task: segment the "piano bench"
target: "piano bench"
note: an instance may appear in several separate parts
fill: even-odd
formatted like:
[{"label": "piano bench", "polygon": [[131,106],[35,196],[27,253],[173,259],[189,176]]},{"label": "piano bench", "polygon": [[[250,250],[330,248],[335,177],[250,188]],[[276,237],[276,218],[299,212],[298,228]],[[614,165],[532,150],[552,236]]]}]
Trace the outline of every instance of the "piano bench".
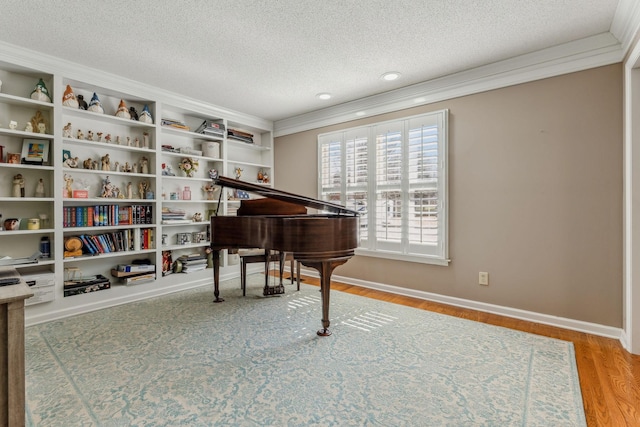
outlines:
[{"label": "piano bench", "polygon": [[[267,262],[265,252],[263,249],[238,249],[238,255],[240,259],[241,277],[241,288],[243,292],[243,296],[246,296],[246,272],[247,264],[254,263],[265,263],[265,280],[268,281],[268,276],[269,272],[265,262]],[[292,253],[285,253],[285,257],[284,261],[290,261],[290,271],[291,283],[294,284],[294,278],[295,276],[298,292],[300,289],[300,264],[298,261],[296,270],[295,261]],[[279,262],[280,256],[278,252],[272,251],[269,256],[269,262]],[[282,271],[280,271],[279,277],[280,281],[280,285],[282,285]]]}]

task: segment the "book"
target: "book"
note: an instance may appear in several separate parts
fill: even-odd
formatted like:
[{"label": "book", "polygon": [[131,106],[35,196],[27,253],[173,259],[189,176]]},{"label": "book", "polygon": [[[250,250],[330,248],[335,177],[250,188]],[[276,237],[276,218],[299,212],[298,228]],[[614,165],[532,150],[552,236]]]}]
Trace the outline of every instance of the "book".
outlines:
[{"label": "book", "polygon": [[155,264],[117,264],[117,270],[121,272],[129,272],[133,273],[137,272],[141,273],[150,272],[155,272]]}]

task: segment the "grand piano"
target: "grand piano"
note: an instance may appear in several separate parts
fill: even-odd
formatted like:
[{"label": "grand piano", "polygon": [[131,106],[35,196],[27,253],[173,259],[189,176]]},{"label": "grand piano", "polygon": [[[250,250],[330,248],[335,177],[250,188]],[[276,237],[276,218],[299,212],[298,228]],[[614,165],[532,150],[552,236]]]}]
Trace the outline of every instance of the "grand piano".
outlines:
[{"label": "grand piano", "polygon": [[[221,176],[213,180],[215,185],[257,194],[260,198],[242,200],[236,216],[211,216],[211,246],[213,258],[214,290],[215,302],[225,301],[220,297],[219,282],[220,252],[224,249],[259,248],[264,249],[268,254],[270,250],[293,253],[293,258],[306,266],[317,270],[320,277],[322,304],[322,328],[317,333],[321,336],[331,335],[329,328],[329,308],[331,275],[334,269],[348,261],[354,254],[354,250],[359,244],[359,214],[340,205],[298,195],[271,188]],[[311,208],[321,213],[307,214],[307,208]]]}]

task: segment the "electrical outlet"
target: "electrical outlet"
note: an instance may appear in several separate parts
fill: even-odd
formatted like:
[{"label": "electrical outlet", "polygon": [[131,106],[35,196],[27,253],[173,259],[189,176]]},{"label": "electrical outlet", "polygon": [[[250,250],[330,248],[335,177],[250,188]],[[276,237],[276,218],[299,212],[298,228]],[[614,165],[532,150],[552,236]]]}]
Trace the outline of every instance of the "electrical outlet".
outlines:
[{"label": "electrical outlet", "polygon": [[479,272],[479,277],[478,281],[479,285],[489,286],[489,273],[487,272]]}]

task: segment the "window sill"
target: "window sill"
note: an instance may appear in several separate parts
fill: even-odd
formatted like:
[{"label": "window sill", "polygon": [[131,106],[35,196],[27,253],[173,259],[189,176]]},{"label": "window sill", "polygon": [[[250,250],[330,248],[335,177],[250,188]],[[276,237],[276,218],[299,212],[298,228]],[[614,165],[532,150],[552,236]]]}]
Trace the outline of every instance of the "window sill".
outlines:
[{"label": "window sill", "polygon": [[376,251],[360,248],[355,249],[355,255],[388,259],[409,262],[445,266],[448,266],[451,261],[450,259],[432,256],[422,255],[401,254],[396,252],[382,251],[380,250]]}]

